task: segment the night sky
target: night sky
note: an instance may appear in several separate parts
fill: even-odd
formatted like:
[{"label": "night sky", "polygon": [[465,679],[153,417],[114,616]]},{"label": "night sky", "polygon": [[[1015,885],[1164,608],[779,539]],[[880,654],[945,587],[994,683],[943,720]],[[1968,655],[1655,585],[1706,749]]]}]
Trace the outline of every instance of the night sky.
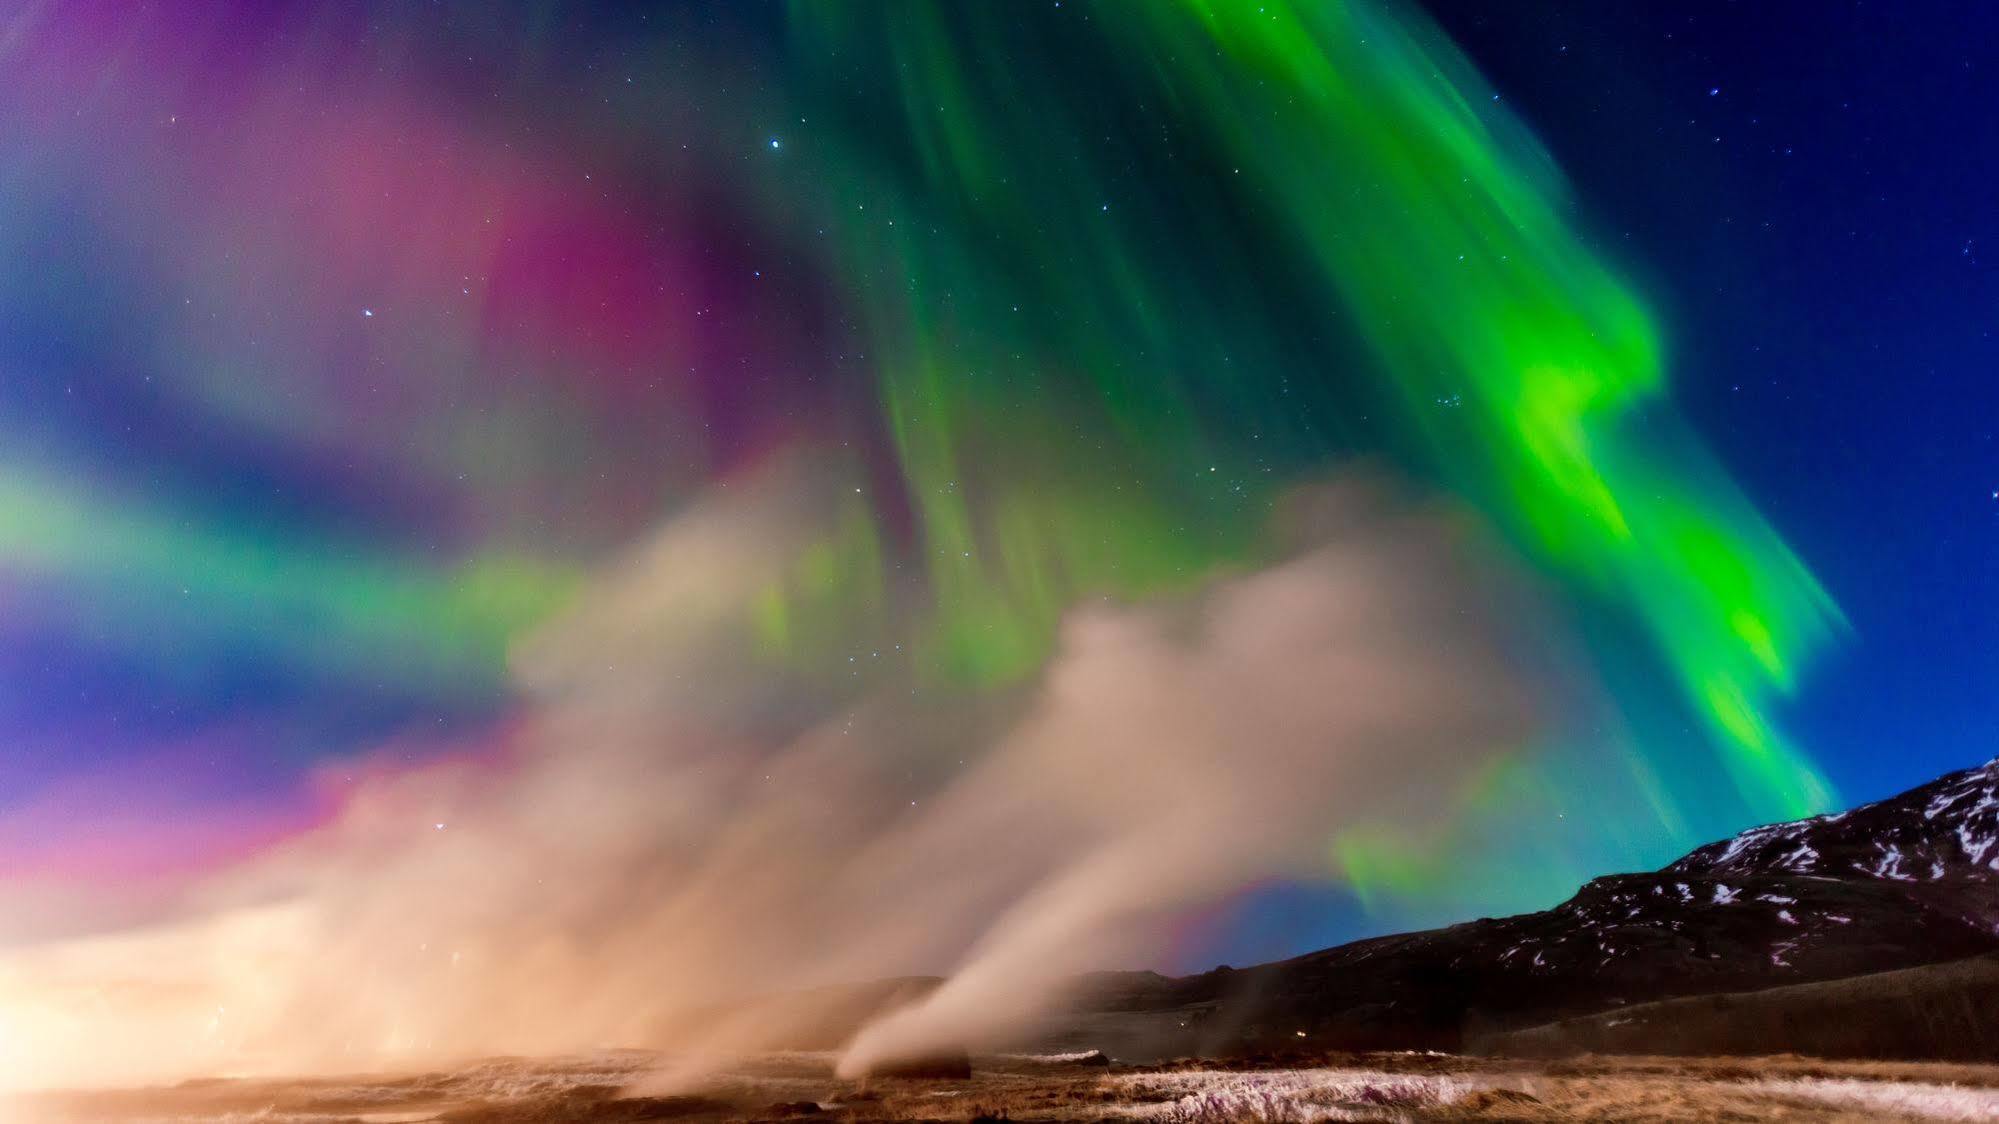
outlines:
[{"label": "night sky", "polygon": [[1178,596],[1214,574],[1268,563],[1264,524],[1287,490],[1357,462],[1460,505],[1530,579],[1586,680],[1541,740],[1441,802],[1461,832],[1419,843],[1361,833],[1328,840],[1327,886],[1254,885],[1190,924],[1187,959],[1270,956],[1381,928],[1550,904],[1584,876],[1662,862],[1717,834],[1878,797],[1999,753],[1999,384],[1999,20],[1986,4],[1441,4],[1325,26],[1274,3],[1300,30],[1095,7],[434,6],[74,4],[0,17],[0,696],[0,888],[80,887],[138,904],[331,822],[368,776],[458,757],[498,771],[536,707],[518,652],[653,529],[801,457],[843,485],[764,586],[713,608],[768,695],[712,720],[746,742],[777,742],[887,683],[951,707],[1032,684],[1076,603]]},{"label": "night sky", "polygon": [[1873,799],[1997,753],[1991,685],[1999,681],[1999,613],[1992,584],[1999,575],[1999,349],[1999,287],[1992,241],[1999,236],[1999,122],[1974,109],[1999,97],[1994,15],[1986,5],[1853,3],[1534,6],[1438,5],[1432,10],[1547,142],[1573,180],[1606,249],[1633,265],[1671,324],[1678,401],[1839,602],[1853,633],[1800,691],[1793,726],[1849,803]]}]

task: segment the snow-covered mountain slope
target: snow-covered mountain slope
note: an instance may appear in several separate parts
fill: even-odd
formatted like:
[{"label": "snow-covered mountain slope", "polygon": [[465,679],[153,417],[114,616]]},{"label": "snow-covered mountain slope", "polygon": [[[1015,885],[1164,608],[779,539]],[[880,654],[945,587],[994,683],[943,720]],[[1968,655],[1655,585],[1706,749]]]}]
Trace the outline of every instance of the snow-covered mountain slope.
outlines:
[{"label": "snow-covered mountain slope", "polygon": [[1999,759],[1848,812],[1753,829],[1697,849],[1659,871],[1598,877],[1551,910],[1363,941],[1256,968],[1172,980],[1135,978],[1103,992],[1101,1010],[1171,1012],[1172,1024],[1197,1035],[1205,1025],[1239,1039],[1272,1043],[1303,1036],[1316,1044],[1458,1046],[1467,1027],[1515,1025],[1677,996],[1743,991],[1917,966],[1999,951]]},{"label": "snow-covered mountain slope", "polygon": [[1954,773],[1891,798],[1839,813],[1751,829],[1731,838],[1701,847],[1666,868],[1667,873],[1725,876],[1732,873],[1787,873],[1842,878],[1872,878],[1906,882],[1930,882],[1955,879],[1999,881],[1999,760]]}]

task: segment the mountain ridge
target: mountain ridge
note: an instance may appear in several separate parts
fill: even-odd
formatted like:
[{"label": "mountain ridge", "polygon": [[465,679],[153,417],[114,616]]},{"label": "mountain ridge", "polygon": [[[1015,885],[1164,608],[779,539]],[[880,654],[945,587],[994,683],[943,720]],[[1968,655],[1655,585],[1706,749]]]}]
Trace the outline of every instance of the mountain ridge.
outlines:
[{"label": "mountain ridge", "polygon": [[1655,871],[1605,875],[1584,883],[1570,898],[1546,910],[1358,941],[1263,965],[1177,978],[1118,973],[1095,977],[1086,985],[1073,1019],[1053,1039],[1073,1043],[1114,1033],[1120,1047],[1140,1053],[1213,1053],[1291,1047],[1461,1049],[1469,1037],[1596,1013],[1630,1004],[1831,980],[1999,953],[1999,757],[1847,811],[1761,826],[1706,844]]}]

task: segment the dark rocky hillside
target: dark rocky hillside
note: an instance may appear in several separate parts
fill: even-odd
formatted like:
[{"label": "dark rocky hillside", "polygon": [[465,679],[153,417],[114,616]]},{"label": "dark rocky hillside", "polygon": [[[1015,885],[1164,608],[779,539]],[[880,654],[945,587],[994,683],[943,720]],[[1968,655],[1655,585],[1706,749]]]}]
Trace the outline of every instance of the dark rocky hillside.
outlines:
[{"label": "dark rocky hillside", "polygon": [[1636,1005],[1482,1038],[1471,1045],[1479,1051],[1516,1056],[1558,1057],[1582,1053],[1740,1056],[1784,1052],[1824,1057],[1977,1062],[1999,1059],[1999,956],[1991,955],[1946,963],[1741,993],[1686,997]]},{"label": "dark rocky hillside", "polygon": [[1116,973],[1092,978],[1077,1016],[1057,1039],[1143,1053],[1208,1053],[1289,1046],[1459,1049],[1472,1036],[1671,997],[1748,991],[1932,964],[1999,951],[1999,759],[1848,812],[1763,827],[1700,848],[1657,872],[1598,877],[1552,910],[1363,941],[1273,964],[1175,979],[1144,973]]}]

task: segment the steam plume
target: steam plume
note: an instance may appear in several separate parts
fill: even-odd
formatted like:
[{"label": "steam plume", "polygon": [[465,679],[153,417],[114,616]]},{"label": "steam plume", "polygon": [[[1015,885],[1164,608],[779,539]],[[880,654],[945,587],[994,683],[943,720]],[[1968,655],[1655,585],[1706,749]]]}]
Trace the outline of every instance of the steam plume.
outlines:
[{"label": "steam plume", "polygon": [[724,1051],[771,1045],[796,1028],[742,998],[900,973],[949,970],[939,991],[865,1029],[844,1053],[847,1072],[934,1048],[991,1045],[1030,1029],[1078,970],[1144,964],[1161,954],[1177,920],[1255,879],[1329,874],[1332,830],[1369,818],[1422,819],[1454,776],[1525,733],[1528,686],[1504,659],[1493,607],[1504,598],[1468,539],[1440,514],[1410,514],[1364,483],[1314,488],[1284,506],[1272,563],[1151,604],[1087,603],[1069,615],[1045,676],[1009,696],[935,689],[889,657],[857,656],[847,677],[764,666],[729,609],[811,535],[838,475],[794,470],[716,490],[596,583],[593,594],[519,653],[518,674],[532,709],[477,766],[459,759],[362,776],[338,820],[283,850],[200,886],[175,916],[136,930],[15,951],[0,962],[1,1082],[47,1084],[254,1070],[346,1069],[472,1054],[646,1044]]}]

